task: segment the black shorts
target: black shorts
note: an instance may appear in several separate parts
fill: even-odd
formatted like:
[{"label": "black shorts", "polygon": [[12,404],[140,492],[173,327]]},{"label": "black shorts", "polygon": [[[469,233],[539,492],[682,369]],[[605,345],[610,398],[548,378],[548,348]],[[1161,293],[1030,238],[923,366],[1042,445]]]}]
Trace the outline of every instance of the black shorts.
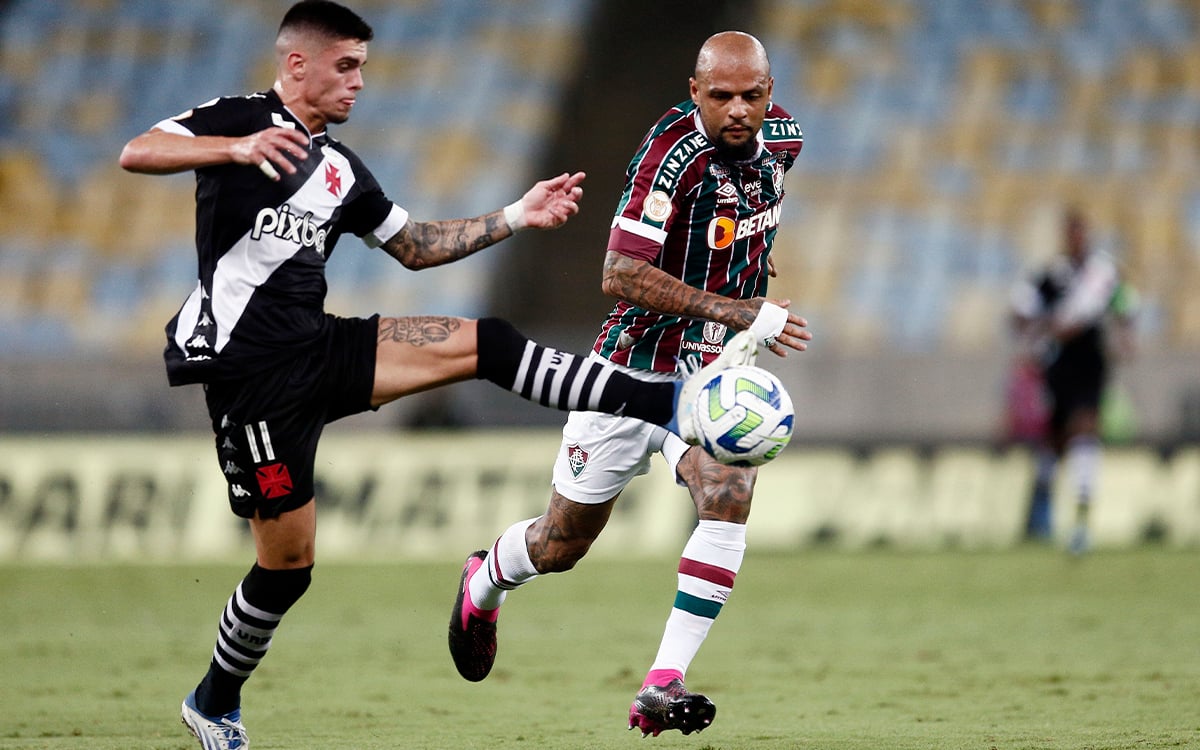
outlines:
[{"label": "black shorts", "polygon": [[1045,376],[1046,385],[1052,401],[1051,426],[1056,433],[1065,429],[1074,413],[1081,409],[1098,410],[1107,378],[1107,367],[1104,354],[1098,350],[1066,353],[1046,369]]},{"label": "black shorts", "polygon": [[330,316],[324,335],[311,349],[275,367],[239,381],[206,384],[205,391],[219,462],[228,483],[230,507],[237,516],[270,518],[305,505],[314,496],[314,467],[318,441],[325,425],[337,419],[372,409],[370,402],[374,382],[378,328],[378,315],[367,319]]}]

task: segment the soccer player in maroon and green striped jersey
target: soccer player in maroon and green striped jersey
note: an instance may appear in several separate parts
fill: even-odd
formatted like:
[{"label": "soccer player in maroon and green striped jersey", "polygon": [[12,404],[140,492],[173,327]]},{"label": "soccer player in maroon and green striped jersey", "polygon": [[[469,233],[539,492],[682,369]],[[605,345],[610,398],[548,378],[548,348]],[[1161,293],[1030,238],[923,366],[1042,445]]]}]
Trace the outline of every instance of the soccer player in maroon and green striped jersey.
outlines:
[{"label": "soccer player in maroon and green striped jersey", "polygon": [[[801,150],[802,134],[796,122],[771,100],[773,82],[765,50],[754,36],[733,31],[713,35],[701,48],[690,84],[690,100],[670,109],[650,130],[631,161],[610,235],[601,286],[618,301],[603,325],[591,358],[613,369],[648,380],[667,380],[718,357],[753,360],[759,346],[781,357],[789,350],[803,351],[810,337],[805,320],[789,311],[790,301],[766,298],[767,282],[774,270],[768,256],[779,224],[785,174]],[[468,556],[450,624],[450,649],[460,673],[469,680],[483,680],[495,660],[497,615],[507,592],[541,574],[568,570],[584,555],[605,525],[621,492],[634,477],[647,472],[652,454],[660,452],[694,500],[699,521],[683,551],[678,570],[678,588],[659,649],[629,712],[629,726],[651,735],[675,728],[686,734],[708,727],[716,713],[711,700],[684,687],[684,674],[729,595],[742,560],[756,469],[725,466],[659,427],[596,412],[576,411],[569,416],[553,474],[553,490],[546,514],[514,524],[487,550]],[[753,331],[749,346],[736,348],[729,339],[740,330]]]}]

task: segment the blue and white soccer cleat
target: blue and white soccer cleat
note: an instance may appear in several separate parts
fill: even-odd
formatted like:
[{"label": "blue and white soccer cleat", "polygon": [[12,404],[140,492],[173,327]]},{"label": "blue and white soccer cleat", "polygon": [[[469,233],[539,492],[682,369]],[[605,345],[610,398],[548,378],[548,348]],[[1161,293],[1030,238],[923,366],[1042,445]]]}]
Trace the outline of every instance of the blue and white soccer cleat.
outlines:
[{"label": "blue and white soccer cleat", "polygon": [[725,344],[722,352],[714,361],[691,373],[683,380],[676,384],[675,414],[665,427],[691,445],[698,445],[701,441],[699,430],[694,417],[694,405],[701,386],[712,374],[735,366],[754,365],[757,357],[757,339],[753,332],[746,330],[736,334]]},{"label": "blue and white soccer cleat", "polygon": [[190,732],[200,741],[200,746],[206,750],[248,750],[249,745],[245,729],[241,722],[240,708],[218,717],[211,717],[200,712],[195,703],[195,691],[191,691],[183,702],[181,710],[181,719]]}]

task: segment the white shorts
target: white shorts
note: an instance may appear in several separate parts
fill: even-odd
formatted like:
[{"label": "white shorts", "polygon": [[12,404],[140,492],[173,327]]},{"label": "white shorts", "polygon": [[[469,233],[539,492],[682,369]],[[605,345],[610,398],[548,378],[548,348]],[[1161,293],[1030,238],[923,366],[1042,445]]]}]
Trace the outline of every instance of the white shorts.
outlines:
[{"label": "white shorts", "polygon": [[[578,411],[570,413],[563,429],[563,437],[553,470],[552,483],[556,492],[570,500],[585,504],[601,504],[619,494],[634,477],[648,473],[653,453],[662,454],[677,482],[683,486],[677,475],[677,463],[691,446],[663,427],[629,417],[620,417],[598,412]],[[635,370],[605,361],[606,365],[645,380],[673,380],[674,376]],[[591,358],[603,359],[592,353]]]},{"label": "white shorts", "polygon": [[609,500],[621,492],[632,479],[649,471],[651,455],[661,452],[674,475],[679,461],[690,445],[663,427],[628,417],[620,417],[598,412],[571,412],[563,429],[563,437],[553,470],[552,481],[555,490],[567,499],[584,504],[599,504]]}]

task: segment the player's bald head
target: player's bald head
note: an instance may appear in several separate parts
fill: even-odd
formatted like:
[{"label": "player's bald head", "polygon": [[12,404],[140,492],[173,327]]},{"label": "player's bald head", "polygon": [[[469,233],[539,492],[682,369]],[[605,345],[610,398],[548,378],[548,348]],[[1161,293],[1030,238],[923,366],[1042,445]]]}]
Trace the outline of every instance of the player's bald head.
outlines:
[{"label": "player's bald head", "polygon": [[281,58],[300,46],[307,46],[315,42],[326,42],[347,39],[366,42],[373,38],[373,30],[360,16],[348,8],[330,0],[302,0],[291,7],[282,20],[276,37],[276,54]]},{"label": "player's bald head", "polygon": [[765,48],[758,39],[751,35],[740,31],[725,31],[713,35],[706,40],[699,51],[695,65],[694,78],[698,81],[708,80],[714,71],[736,66],[749,66],[757,70],[763,79],[770,77],[770,67]]}]

